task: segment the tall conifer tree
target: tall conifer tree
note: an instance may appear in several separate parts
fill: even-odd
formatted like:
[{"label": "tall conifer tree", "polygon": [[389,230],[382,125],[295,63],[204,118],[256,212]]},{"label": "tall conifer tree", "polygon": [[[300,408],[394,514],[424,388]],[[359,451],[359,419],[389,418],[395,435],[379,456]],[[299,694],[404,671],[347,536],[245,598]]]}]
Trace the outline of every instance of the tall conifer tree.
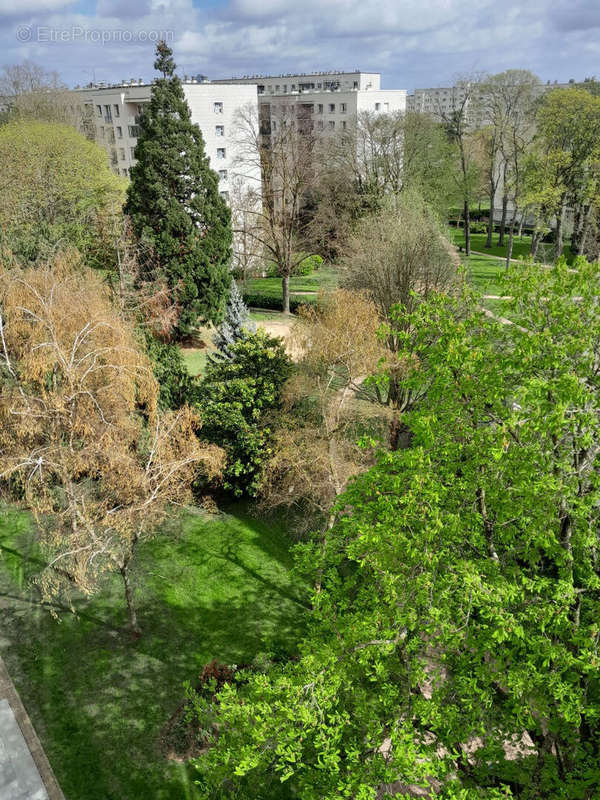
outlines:
[{"label": "tall conifer tree", "polygon": [[131,168],[131,178],[125,210],[129,214],[138,239],[151,250],[168,280],[182,309],[177,334],[184,337],[198,323],[220,320],[227,297],[231,278],[229,272],[232,237],[229,208],[219,194],[217,175],[209,166],[200,129],[192,120],[180,79],[176,76],[172,50],[162,41],[157,44],[157,57],[153,67],[161,74],[152,87],[151,99],[140,120],[140,134],[135,152],[137,164]]}]

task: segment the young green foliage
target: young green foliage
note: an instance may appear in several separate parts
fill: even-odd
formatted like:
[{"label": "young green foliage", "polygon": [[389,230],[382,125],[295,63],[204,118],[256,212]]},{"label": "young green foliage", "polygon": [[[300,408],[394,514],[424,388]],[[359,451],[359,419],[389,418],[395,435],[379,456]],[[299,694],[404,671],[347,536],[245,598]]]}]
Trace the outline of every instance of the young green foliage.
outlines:
[{"label": "young green foliage", "polygon": [[374,798],[426,789],[431,798],[594,798],[600,790],[600,565],[597,560],[600,432],[600,278],[597,267],[580,260],[572,273],[561,263],[552,270],[526,265],[509,271],[514,325],[503,325],[485,316],[473,303],[465,315],[463,298],[434,297],[414,311],[412,325],[435,329],[427,362],[415,362],[405,381],[429,387],[419,406],[406,417],[414,436],[411,449],[382,454],[376,467],[356,478],[339,502],[342,516],[326,540],[302,548],[299,566],[310,575],[323,575],[298,660],[223,689],[218,707],[198,708],[206,726],[216,717],[219,734],[200,766],[203,779],[217,791],[225,785],[240,796],[265,797],[266,782],[275,775],[290,786],[290,795],[305,799]]}]

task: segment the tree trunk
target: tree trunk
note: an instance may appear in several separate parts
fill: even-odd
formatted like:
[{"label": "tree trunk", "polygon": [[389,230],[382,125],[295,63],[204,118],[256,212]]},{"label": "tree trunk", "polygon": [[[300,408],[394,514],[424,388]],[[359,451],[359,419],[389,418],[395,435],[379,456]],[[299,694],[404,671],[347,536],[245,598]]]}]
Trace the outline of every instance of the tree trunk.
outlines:
[{"label": "tree trunk", "polygon": [[564,199],[561,203],[560,210],[557,216],[557,223],[555,233],[555,240],[554,257],[556,261],[562,255],[563,245],[564,218],[565,210],[565,203]]},{"label": "tree trunk", "polygon": [[508,202],[508,195],[503,193],[502,204],[502,213],[500,225],[499,235],[498,239],[497,244],[500,247],[504,246],[504,237],[506,225],[507,210]]},{"label": "tree trunk", "polygon": [[538,247],[541,236],[541,232],[537,231],[534,231],[531,244],[530,253],[531,257],[534,261],[537,254]]},{"label": "tree trunk", "polygon": [[[509,231],[509,238],[507,247],[506,264],[506,270],[510,269],[509,268],[512,256],[514,235],[515,219],[514,213],[513,216]],[[516,208],[515,211],[516,214]]]},{"label": "tree trunk", "polygon": [[523,234],[523,228],[526,215],[527,207],[526,207],[522,212],[519,225],[518,236],[520,240],[522,240]]},{"label": "tree trunk", "polygon": [[587,207],[585,213],[583,221],[581,228],[578,246],[577,255],[584,255],[585,249],[585,242],[590,221],[592,213],[592,204],[590,203]]},{"label": "tree trunk", "polygon": [[289,315],[290,311],[290,292],[289,285],[290,279],[289,274],[283,276],[282,279],[283,306],[283,312]]},{"label": "tree trunk", "polygon": [[496,185],[492,177],[490,181],[490,195],[489,197],[490,205],[489,215],[486,244],[485,242],[485,248],[488,249],[492,247],[492,241],[494,225],[494,205]]},{"label": "tree trunk", "polygon": [[470,256],[471,249],[470,248],[470,214],[469,201],[465,199],[464,204],[464,218],[465,226],[464,224],[465,236],[465,252],[467,256]]},{"label": "tree trunk", "polygon": [[135,639],[141,637],[141,630],[138,623],[136,611],[133,602],[133,595],[128,572],[128,564],[121,565],[120,571],[123,581],[128,612],[129,624],[131,632]]}]

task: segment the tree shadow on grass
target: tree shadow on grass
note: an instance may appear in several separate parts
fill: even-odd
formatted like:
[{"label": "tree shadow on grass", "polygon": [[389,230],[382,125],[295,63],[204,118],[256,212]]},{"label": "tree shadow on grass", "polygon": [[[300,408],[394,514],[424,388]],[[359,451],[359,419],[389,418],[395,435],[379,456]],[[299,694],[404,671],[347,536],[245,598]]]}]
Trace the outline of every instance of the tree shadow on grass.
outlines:
[{"label": "tree shadow on grass", "polygon": [[219,519],[185,526],[143,546],[134,576],[142,637],[137,642],[121,632],[127,617],[120,583],[115,577],[96,598],[79,605],[79,616],[59,612],[59,622],[37,604],[28,602],[26,589],[19,588],[0,562],[0,590],[13,605],[3,609],[0,647],[68,800],[197,800],[199,796],[187,767],[162,760],[158,747],[161,729],[183,698],[183,681],[194,681],[203,665],[214,658],[227,663],[250,663],[260,651],[294,652],[306,615],[300,599],[303,589],[294,585],[286,570],[285,546],[277,546],[276,536],[226,516]]}]

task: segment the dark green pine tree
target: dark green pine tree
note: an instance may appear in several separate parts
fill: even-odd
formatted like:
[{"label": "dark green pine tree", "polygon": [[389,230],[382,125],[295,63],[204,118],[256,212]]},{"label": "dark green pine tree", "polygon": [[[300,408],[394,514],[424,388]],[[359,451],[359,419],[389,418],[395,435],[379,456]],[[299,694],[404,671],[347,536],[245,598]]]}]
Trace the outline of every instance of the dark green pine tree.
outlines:
[{"label": "dark green pine tree", "polygon": [[140,133],[135,151],[137,164],[131,168],[131,182],[128,189],[125,212],[131,217],[133,228],[138,238],[153,255],[153,269],[157,264],[175,291],[181,311],[177,332],[179,338],[186,335],[199,323],[219,321],[228,296],[231,279],[229,271],[232,238],[230,210],[218,192],[218,176],[209,166],[200,129],[192,120],[180,79],[176,76],[172,51],[162,40],[156,47],[157,57],[153,67],[162,74],[153,84],[150,101],[140,119]]}]

